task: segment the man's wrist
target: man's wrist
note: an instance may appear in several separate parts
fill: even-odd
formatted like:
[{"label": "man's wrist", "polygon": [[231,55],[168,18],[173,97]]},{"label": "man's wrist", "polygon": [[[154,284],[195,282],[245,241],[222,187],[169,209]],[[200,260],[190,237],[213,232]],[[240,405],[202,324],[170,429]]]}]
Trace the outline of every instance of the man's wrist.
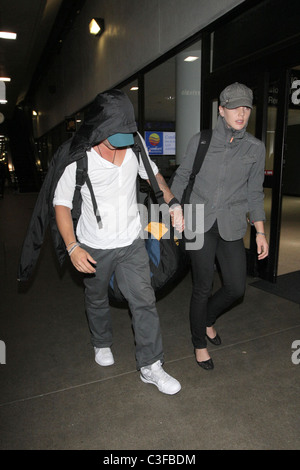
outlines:
[{"label": "man's wrist", "polygon": [[76,248],[80,246],[80,244],[81,243],[77,242],[76,243],[72,245],[72,246],[68,251],[67,249],[69,256],[71,256],[71,255]]}]

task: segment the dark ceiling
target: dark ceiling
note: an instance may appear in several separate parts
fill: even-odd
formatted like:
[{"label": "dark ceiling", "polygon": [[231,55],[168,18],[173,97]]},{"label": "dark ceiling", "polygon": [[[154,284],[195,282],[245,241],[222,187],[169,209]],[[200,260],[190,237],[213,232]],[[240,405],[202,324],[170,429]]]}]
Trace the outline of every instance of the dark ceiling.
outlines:
[{"label": "dark ceiling", "polygon": [[85,0],[76,0],[72,1],[66,0],[7,0],[0,3],[0,31],[17,32],[17,40],[9,40],[0,38],[0,77],[11,77],[11,82],[5,82],[7,104],[0,104],[0,112],[5,120],[12,117],[15,106],[21,103],[35,87],[45,72],[47,64],[51,58],[51,54],[58,53],[63,40],[71,27],[75,16],[80,12]]}]

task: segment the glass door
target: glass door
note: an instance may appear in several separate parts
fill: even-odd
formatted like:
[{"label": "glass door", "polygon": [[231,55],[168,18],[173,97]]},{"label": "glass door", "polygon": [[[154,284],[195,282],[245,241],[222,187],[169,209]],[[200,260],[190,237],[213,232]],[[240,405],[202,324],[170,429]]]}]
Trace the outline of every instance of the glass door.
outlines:
[{"label": "glass door", "polygon": [[278,267],[277,271],[278,275],[284,274],[295,271],[300,270],[300,149],[300,65],[289,70],[287,84],[288,88],[287,99],[288,103],[287,116],[287,120],[284,138],[284,153],[282,183],[282,198],[281,221],[278,260]]},{"label": "glass door", "polygon": [[279,71],[273,73],[273,77],[268,84],[266,141],[265,193],[265,205],[267,217],[266,230],[269,234],[270,254],[266,263],[257,263],[258,276],[276,283],[277,276],[298,270],[300,266],[300,163],[299,155],[300,141],[300,65],[287,70],[283,68]]}]

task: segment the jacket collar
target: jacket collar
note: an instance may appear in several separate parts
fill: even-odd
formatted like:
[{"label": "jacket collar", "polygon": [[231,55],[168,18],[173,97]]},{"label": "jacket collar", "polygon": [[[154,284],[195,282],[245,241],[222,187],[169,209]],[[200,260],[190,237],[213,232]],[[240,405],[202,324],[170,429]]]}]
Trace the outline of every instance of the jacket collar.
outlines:
[{"label": "jacket collar", "polygon": [[239,130],[235,130],[227,125],[226,121],[223,117],[219,116],[217,122],[217,126],[216,124],[215,130],[219,138],[220,138],[227,143],[231,142],[237,139],[241,139],[244,137],[246,130],[246,125],[243,129]]}]

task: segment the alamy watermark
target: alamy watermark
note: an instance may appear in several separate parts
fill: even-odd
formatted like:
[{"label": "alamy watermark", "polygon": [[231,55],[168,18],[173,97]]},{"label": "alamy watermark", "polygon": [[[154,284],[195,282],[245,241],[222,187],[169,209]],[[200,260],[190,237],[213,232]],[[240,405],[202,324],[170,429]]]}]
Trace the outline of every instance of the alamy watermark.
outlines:
[{"label": "alamy watermark", "polygon": [[298,365],[300,364],[300,340],[294,340],[291,347],[293,351],[294,350],[292,353],[291,359],[293,364]]},{"label": "alamy watermark", "polygon": [[[170,209],[167,204],[150,204],[149,207],[140,203],[128,205],[126,197],[120,196],[117,210],[113,205],[102,206],[100,212],[97,209],[97,215],[100,215],[101,219],[106,218],[106,224],[98,224],[103,236],[106,233],[119,233],[119,239],[126,238],[128,234],[128,227],[131,227],[130,220],[134,221],[138,212],[140,215],[142,230],[139,236],[144,239],[148,238],[149,234],[147,230],[148,223],[164,223],[167,228],[171,226],[172,222],[171,218]],[[188,250],[198,250],[202,248],[204,239],[204,204],[184,204],[184,221],[185,225],[184,234],[174,229],[175,237],[180,240],[184,235],[185,241],[185,248]],[[163,233],[162,237],[166,239],[170,238],[171,232],[168,230]]]},{"label": "alamy watermark", "polygon": [[6,364],[6,346],[4,341],[0,340],[0,364]]},{"label": "alamy watermark", "polygon": [[[300,364],[300,340],[296,340],[292,343],[291,347],[293,351],[291,357],[292,362],[295,366]],[[0,339],[0,364],[6,364],[6,345],[4,341]]]},{"label": "alamy watermark", "polygon": [[[186,250],[197,250],[202,248],[204,239],[204,204],[197,204],[193,206],[192,204],[184,204],[184,214],[185,230],[184,228],[185,246]],[[152,222],[164,222],[167,227],[171,226],[171,220],[170,209],[167,204],[151,204],[150,209],[150,215],[146,206],[142,204],[138,204],[138,208],[141,217],[143,229],[141,236],[143,238],[147,238],[147,232],[145,229],[149,220]],[[182,239],[183,233],[175,230],[175,235],[177,239]],[[168,230],[163,237],[169,239],[171,234],[169,230]]]}]

